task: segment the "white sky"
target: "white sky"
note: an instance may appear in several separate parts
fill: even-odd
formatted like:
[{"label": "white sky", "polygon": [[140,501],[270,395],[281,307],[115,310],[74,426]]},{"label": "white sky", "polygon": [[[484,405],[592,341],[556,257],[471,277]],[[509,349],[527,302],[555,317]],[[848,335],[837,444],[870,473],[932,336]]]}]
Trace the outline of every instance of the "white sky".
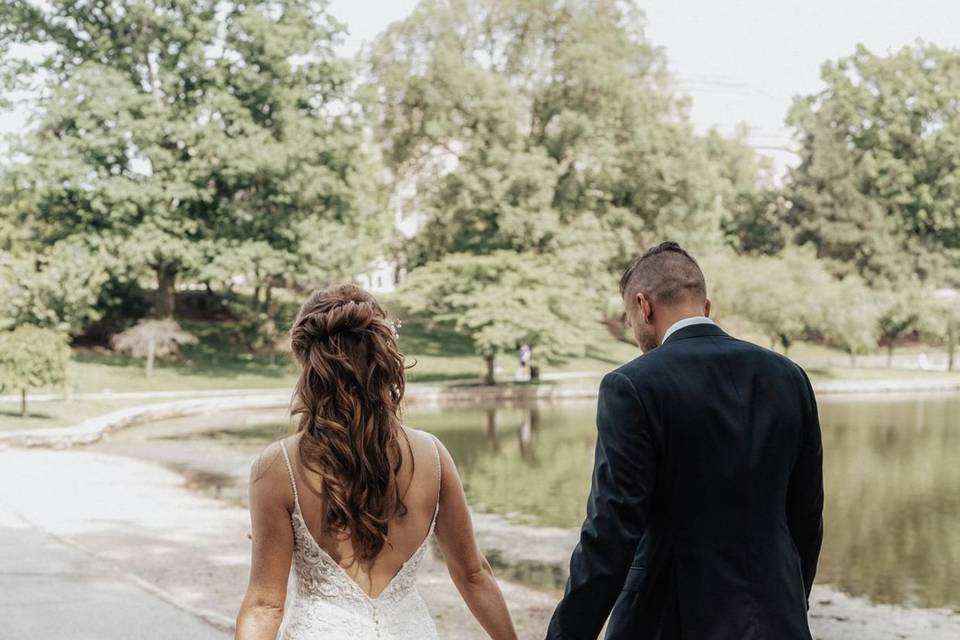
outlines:
[{"label": "white sky", "polygon": [[[700,131],[713,126],[728,134],[741,122],[750,126],[750,143],[774,158],[779,169],[792,160],[791,154],[767,147],[791,147],[791,139],[783,121],[793,96],[820,90],[819,69],[823,61],[851,54],[859,41],[875,52],[885,53],[921,39],[947,47],[960,47],[960,0],[640,0],[648,18],[648,35],[655,45],[663,46],[680,90],[692,97],[691,118]],[[330,12],[346,23],[349,30],[344,52],[354,52],[392,22],[406,16],[417,4],[416,0],[330,0]],[[14,131],[23,126],[23,113],[0,114],[0,134]]]}]

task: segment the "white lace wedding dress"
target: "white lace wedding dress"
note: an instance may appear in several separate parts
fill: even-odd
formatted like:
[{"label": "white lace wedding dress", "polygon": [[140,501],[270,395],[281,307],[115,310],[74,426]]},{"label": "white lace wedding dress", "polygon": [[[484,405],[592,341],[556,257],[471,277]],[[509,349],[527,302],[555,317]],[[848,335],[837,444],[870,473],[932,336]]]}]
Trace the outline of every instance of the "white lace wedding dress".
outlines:
[{"label": "white lace wedding dress", "polygon": [[438,638],[436,629],[425,603],[416,588],[416,574],[434,529],[439,503],[424,541],[404,564],[380,595],[374,598],[368,595],[325,550],[321,548],[307,528],[300,506],[294,475],[286,447],[281,443],[294,493],[294,510],[291,517],[295,538],[293,560],[294,588],[288,595],[288,604],[279,636],[279,640],[434,640]]}]

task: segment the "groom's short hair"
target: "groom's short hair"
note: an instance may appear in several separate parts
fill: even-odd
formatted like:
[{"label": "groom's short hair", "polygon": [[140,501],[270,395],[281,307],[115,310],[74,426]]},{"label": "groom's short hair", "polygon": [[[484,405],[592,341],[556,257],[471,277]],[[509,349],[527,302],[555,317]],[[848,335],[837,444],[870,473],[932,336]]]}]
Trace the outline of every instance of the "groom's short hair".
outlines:
[{"label": "groom's short hair", "polygon": [[706,298],[706,286],[703,273],[695,259],[677,243],[668,241],[659,244],[648,249],[633,260],[624,272],[620,281],[621,296],[632,295],[640,291],[657,302],[668,305],[685,301],[700,302]]}]

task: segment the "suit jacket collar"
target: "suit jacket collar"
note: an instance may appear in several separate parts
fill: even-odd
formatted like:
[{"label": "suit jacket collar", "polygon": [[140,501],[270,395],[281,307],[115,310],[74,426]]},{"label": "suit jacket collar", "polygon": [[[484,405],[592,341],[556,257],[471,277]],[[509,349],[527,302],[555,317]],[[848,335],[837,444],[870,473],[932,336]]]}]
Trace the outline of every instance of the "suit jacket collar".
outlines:
[{"label": "suit jacket collar", "polygon": [[702,323],[687,326],[679,329],[672,333],[662,344],[667,344],[676,341],[690,338],[707,337],[719,337],[728,336],[728,334],[715,324],[711,323]]}]

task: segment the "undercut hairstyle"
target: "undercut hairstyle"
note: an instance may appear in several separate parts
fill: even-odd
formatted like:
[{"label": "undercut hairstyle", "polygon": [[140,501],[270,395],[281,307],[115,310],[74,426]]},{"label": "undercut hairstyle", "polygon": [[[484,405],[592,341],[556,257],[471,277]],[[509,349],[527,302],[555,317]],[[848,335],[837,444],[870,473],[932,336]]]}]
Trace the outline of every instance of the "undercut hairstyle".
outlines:
[{"label": "undercut hairstyle", "polygon": [[631,295],[641,291],[655,302],[667,305],[689,302],[698,304],[706,300],[706,287],[704,275],[695,259],[677,243],[668,241],[652,247],[634,259],[623,273],[620,282],[620,291],[622,296]]}]

